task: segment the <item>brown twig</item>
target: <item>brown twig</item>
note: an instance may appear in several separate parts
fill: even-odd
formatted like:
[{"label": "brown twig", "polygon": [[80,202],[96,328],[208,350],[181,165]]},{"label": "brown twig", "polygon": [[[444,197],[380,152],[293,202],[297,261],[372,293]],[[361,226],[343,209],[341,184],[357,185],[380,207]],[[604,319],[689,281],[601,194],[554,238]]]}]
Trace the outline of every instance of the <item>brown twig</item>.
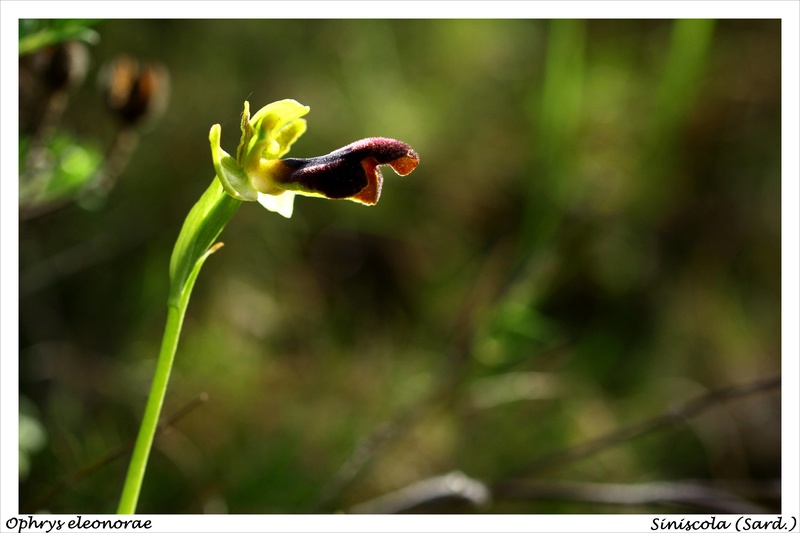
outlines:
[{"label": "brown twig", "polygon": [[480,510],[489,505],[491,499],[489,489],[483,482],[470,478],[461,472],[452,472],[445,475],[429,478],[353,507],[348,511],[352,514],[394,514],[407,513],[446,512],[450,513]]},{"label": "brown twig", "polygon": [[774,376],[767,378],[729,387],[701,395],[676,408],[667,410],[659,415],[634,425],[626,427],[572,448],[554,453],[537,460],[522,470],[527,475],[538,475],[545,472],[585,458],[643,435],[681,423],[721,403],[738,398],[778,389],[781,385],[781,376]]},{"label": "brown twig", "polygon": [[[766,514],[772,511],[746,500],[736,492],[701,481],[684,481],[654,482],[633,484],[551,481],[507,480],[490,485],[467,476],[460,472],[453,472],[448,474],[419,481],[400,489],[351,507],[348,512],[354,514],[458,513],[486,511],[493,502],[523,501],[530,502],[553,501],[631,507],[674,507],[705,513]],[[780,482],[772,482],[767,486],[761,486],[751,483],[748,492],[769,492],[772,500],[780,497]]]},{"label": "brown twig", "polygon": [[[656,505],[689,508],[699,512],[718,512],[744,514],[769,511],[736,495],[732,492],[698,481],[670,482],[657,482],[641,484],[616,484],[573,482],[545,482],[525,480],[499,481],[490,486],[459,473],[454,473],[421,481],[399,490],[350,508],[351,513],[387,514],[393,513],[450,512],[454,509],[473,511],[486,507],[489,501],[506,500],[553,500],[626,506]],[[537,474],[584,458],[637,437],[680,423],[726,401],[778,389],[781,383],[780,375],[748,383],[736,385],[702,395],[646,421],[627,427],[573,448],[546,456],[523,470],[528,475]],[[767,494],[775,497],[774,489]]]}]

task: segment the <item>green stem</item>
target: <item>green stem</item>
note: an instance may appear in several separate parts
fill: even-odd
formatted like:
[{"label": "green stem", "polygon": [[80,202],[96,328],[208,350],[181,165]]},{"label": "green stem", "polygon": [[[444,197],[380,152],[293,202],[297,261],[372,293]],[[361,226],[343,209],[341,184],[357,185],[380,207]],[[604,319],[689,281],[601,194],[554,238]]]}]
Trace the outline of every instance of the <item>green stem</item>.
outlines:
[{"label": "green stem", "polygon": [[135,512],[150,452],[158,426],[160,416],[184,318],[192,290],[200,270],[205,260],[220,247],[222,243],[213,244],[242,202],[226,194],[216,178],[190,211],[178,236],[170,263],[170,290],[167,320],[156,369],[143,418],[125,481],[118,509],[118,514],[131,514]]},{"label": "green stem", "polygon": [[142,484],[151,447],[157,430],[159,417],[164,400],[185,313],[189,298],[184,298],[179,306],[169,306],[166,325],[157,365],[143,419],[130,463],[118,509],[118,514],[134,514]]}]

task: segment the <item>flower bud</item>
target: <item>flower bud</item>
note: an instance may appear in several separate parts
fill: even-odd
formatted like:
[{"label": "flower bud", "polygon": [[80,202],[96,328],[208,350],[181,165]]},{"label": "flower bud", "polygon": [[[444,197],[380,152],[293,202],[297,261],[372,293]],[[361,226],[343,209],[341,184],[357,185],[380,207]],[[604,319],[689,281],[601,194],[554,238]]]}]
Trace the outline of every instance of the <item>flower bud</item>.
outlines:
[{"label": "flower bud", "polygon": [[167,69],[160,65],[140,65],[135,59],[125,56],[121,56],[103,68],[100,77],[100,82],[105,92],[107,106],[126,124],[132,126],[155,120],[161,116],[166,108],[169,96],[169,77]]}]

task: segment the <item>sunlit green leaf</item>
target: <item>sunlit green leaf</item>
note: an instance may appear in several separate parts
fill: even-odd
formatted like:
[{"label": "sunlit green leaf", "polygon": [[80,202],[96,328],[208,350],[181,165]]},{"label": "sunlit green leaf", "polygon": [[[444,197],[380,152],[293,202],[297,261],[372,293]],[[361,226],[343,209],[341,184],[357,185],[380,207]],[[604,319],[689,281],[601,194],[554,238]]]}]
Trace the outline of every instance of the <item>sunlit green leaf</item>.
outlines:
[{"label": "sunlit green leaf", "polygon": [[19,20],[19,39],[18,54],[22,55],[30,53],[44,47],[71,40],[78,40],[93,45],[98,43],[100,39],[98,32],[88,27],[99,22],[99,20],[89,19],[55,19],[51,20]]},{"label": "sunlit green leaf", "polygon": [[[26,201],[39,202],[47,202],[76,195],[91,185],[103,163],[103,155],[97,147],[61,133],[55,135],[45,147],[38,152],[36,174],[28,176],[28,181],[21,184],[20,195],[26,197]],[[29,163],[29,139],[21,138],[19,154],[20,169],[25,172]],[[32,190],[28,186],[34,181],[38,184]]]}]

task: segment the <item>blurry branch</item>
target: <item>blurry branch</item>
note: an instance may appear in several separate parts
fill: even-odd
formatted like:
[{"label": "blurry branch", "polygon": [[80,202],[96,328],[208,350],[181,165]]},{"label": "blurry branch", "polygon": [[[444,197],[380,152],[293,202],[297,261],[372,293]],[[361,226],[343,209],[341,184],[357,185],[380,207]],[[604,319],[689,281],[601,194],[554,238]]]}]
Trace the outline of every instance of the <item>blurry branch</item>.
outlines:
[{"label": "blurry branch", "polygon": [[594,503],[624,506],[674,506],[691,509],[697,512],[704,513],[765,514],[771,511],[763,507],[744,500],[736,495],[699,481],[665,482],[655,482],[636,484],[623,484],[576,482],[547,482],[516,480],[497,483],[492,487],[493,497],[497,500],[552,501],[573,502],[590,504]]},{"label": "blurry branch", "polygon": [[[483,510],[493,501],[510,500],[554,500],[584,503],[596,503],[627,506],[656,505],[680,506],[700,512],[753,513],[765,513],[769,511],[734,494],[734,491],[754,499],[780,499],[779,481],[764,487],[744,482],[725,490],[700,482],[657,482],[633,485],[574,482],[543,482],[523,480],[498,481],[490,486],[456,471],[449,474],[421,481],[399,490],[352,507],[349,512],[359,514],[438,513],[473,512]],[[529,476],[579,460],[642,435],[680,423],[726,401],[779,389],[782,378],[775,376],[710,392],[643,422],[617,431],[600,438],[544,458],[523,470]],[[364,453],[375,454],[375,449],[367,449]]]},{"label": "blurry branch", "polygon": [[478,312],[497,297],[504,287],[498,285],[498,280],[504,279],[500,272],[506,272],[513,247],[509,241],[501,241],[492,248],[479,268],[471,291],[467,294],[458,314],[453,323],[450,336],[452,349],[448,357],[444,358],[432,389],[416,403],[372,431],[355,449],[323,490],[313,512],[324,512],[334,506],[337,500],[367,467],[397,439],[408,433],[413,425],[436,406],[451,399],[462,381],[470,359],[472,339]]},{"label": "blurry branch", "polygon": [[563,395],[564,391],[563,381],[556,373],[538,372],[524,372],[518,371],[477,379],[470,386],[471,407],[478,410],[489,409],[507,403],[522,400],[539,400],[552,399]]},{"label": "blurry branch", "polygon": [[452,472],[448,474],[420,481],[401,489],[352,507],[349,512],[353,514],[387,514],[445,512],[452,513],[479,510],[488,506],[490,502],[490,493],[488,488],[484,483],[470,478],[461,472]]},{"label": "blurry branch", "polygon": [[[731,492],[696,481],[625,484],[574,482],[544,482],[521,480],[509,480],[496,483],[490,486],[483,482],[471,478],[460,472],[453,472],[448,474],[423,480],[398,490],[352,507],[348,512],[355,514],[452,513],[486,511],[493,502],[510,501],[555,501],[590,504],[600,504],[624,506],[665,506],[685,508],[700,512],[747,514],[767,514],[769,510],[745,500]],[[766,488],[756,487],[748,492],[767,494],[771,499],[780,499],[780,482],[772,482]]]},{"label": "blurry branch", "polygon": [[421,402],[420,404],[409,409],[384,423],[373,431],[357,445],[355,449],[328,484],[324,487],[317,503],[314,508],[314,512],[325,512],[341,495],[373,460],[385,450],[391,442],[408,431],[430,405],[426,402]]},{"label": "blurry branch", "polygon": [[[44,508],[61,492],[83,479],[88,477],[97,471],[129,453],[134,446],[135,438],[105,455],[67,475],[36,498],[33,502],[27,505],[28,509],[20,512],[39,512]],[[158,431],[159,436],[168,433],[177,422],[208,401],[208,394],[204,392],[197,395],[197,396],[167,418],[159,421]]]},{"label": "blurry branch", "polygon": [[657,416],[634,425],[629,426],[578,446],[546,456],[534,462],[523,470],[528,475],[536,475],[585,458],[604,450],[617,446],[637,437],[679,424],[707,410],[727,401],[755,394],[777,390],[781,385],[781,376],[771,377],[710,392],[697,397],[676,408],[670,409]]}]

